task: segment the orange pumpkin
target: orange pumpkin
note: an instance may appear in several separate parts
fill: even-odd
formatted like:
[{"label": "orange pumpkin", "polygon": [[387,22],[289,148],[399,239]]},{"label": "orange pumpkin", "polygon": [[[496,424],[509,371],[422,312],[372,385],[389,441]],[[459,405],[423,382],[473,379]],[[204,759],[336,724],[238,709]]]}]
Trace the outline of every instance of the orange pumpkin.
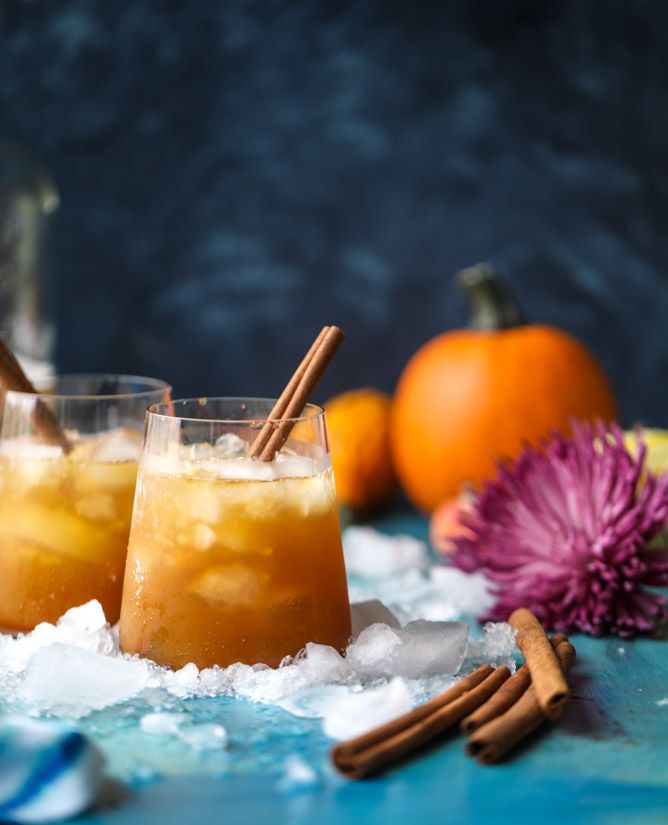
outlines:
[{"label": "orange pumpkin", "polygon": [[425,344],[409,361],[400,378],[393,402],[391,426],[391,446],[396,473],[406,494],[420,508],[429,511],[445,499],[458,495],[464,484],[478,485],[484,479],[493,476],[498,459],[517,455],[526,441],[535,444],[552,429],[567,432],[571,418],[614,420],[616,413],[615,399],[605,374],[591,353],[573,337],[551,326],[523,324],[512,298],[487,265],[477,265],[459,273],[460,283],[474,301],[473,329],[443,333]]}]

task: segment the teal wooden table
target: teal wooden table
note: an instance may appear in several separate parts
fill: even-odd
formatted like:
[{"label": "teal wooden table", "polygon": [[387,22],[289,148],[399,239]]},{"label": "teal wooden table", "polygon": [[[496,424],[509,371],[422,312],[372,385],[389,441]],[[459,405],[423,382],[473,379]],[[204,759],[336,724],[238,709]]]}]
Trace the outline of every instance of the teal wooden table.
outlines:
[{"label": "teal wooden table", "polygon": [[[316,720],[294,719],[281,711],[229,699],[214,709],[231,734],[228,769],[217,776],[203,775],[156,777],[110,794],[108,806],[79,820],[82,825],[191,825],[195,823],[321,825],[364,822],[397,825],[416,822],[425,825],[503,823],[587,823],[661,825],[668,823],[668,641],[665,631],[662,638],[627,641],[573,636],[579,657],[570,677],[575,697],[556,726],[542,729],[500,765],[481,766],[464,754],[462,736],[451,736],[383,776],[362,782],[347,781],[330,770],[328,758],[329,744]],[[295,750],[317,770],[318,781],[303,787],[286,788],[281,782],[280,760]],[[382,530],[425,536],[425,521],[405,514],[384,519],[377,524]],[[276,732],[260,762],[253,761],[253,732],[268,727]],[[289,748],[285,746],[285,728],[290,729]]]}]

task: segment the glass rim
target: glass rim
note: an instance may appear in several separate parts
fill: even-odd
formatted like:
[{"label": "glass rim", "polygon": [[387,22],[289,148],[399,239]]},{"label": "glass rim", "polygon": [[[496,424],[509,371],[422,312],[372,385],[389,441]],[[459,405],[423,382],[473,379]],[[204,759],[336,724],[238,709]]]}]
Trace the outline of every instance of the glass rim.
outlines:
[{"label": "glass rim", "polygon": [[[67,401],[74,400],[97,401],[139,399],[153,395],[158,392],[172,391],[172,385],[162,379],[123,373],[102,372],[102,373],[59,373],[35,382],[35,386],[38,391],[34,393],[16,390],[6,390],[5,397],[21,397],[52,401]],[[129,391],[116,393],[52,393],[39,388],[50,383],[57,384],[60,379],[75,380],[93,380],[102,381],[111,379],[120,382],[143,384],[147,388],[134,392]]]},{"label": "glass rim", "polygon": [[301,415],[291,418],[271,418],[267,416],[251,418],[196,418],[167,413],[163,411],[178,404],[198,404],[202,406],[210,402],[266,403],[271,411],[276,402],[277,398],[234,396],[202,396],[195,397],[175,399],[150,405],[147,410],[147,417],[160,418],[175,421],[183,421],[191,423],[212,424],[246,425],[250,427],[255,427],[266,422],[274,423],[283,422],[296,423],[302,421],[314,420],[323,416],[325,412],[323,407],[312,402],[306,402]]}]

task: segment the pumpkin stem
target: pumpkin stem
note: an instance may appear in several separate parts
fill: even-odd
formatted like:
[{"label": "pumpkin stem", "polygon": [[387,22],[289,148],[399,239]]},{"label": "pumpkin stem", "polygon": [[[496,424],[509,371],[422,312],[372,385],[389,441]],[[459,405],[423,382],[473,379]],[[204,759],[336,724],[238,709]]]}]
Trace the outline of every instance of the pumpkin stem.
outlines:
[{"label": "pumpkin stem", "polygon": [[498,279],[492,266],[486,263],[480,263],[456,272],[455,280],[470,302],[472,312],[470,326],[474,329],[486,331],[506,329],[524,324],[526,320],[512,292],[503,282]]}]

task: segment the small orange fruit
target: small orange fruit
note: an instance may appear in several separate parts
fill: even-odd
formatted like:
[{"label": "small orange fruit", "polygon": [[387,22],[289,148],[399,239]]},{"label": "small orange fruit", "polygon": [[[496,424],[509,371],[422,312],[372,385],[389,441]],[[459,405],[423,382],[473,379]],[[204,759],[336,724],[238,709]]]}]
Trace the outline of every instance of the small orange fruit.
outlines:
[{"label": "small orange fruit", "polygon": [[432,547],[439,553],[450,555],[455,549],[454,538],[471,536],[471,530],[460,522],[460,514],[471,512],[473,508],[473,498],[471,492],[465,489],[459,496],[446,499],[432,511],[429,524],[429,534]]},{"label": "small orange fruit", "polygon": [[391,403],[389,397],[380,391],[372,388],[364,388],[345,392],[334,397],[325,404],[330,447],[339,503],[357,511],[365,510],[381,504],[389,498],[395,488],[395,478],[391,462],[389,442],[389,419]]}]

